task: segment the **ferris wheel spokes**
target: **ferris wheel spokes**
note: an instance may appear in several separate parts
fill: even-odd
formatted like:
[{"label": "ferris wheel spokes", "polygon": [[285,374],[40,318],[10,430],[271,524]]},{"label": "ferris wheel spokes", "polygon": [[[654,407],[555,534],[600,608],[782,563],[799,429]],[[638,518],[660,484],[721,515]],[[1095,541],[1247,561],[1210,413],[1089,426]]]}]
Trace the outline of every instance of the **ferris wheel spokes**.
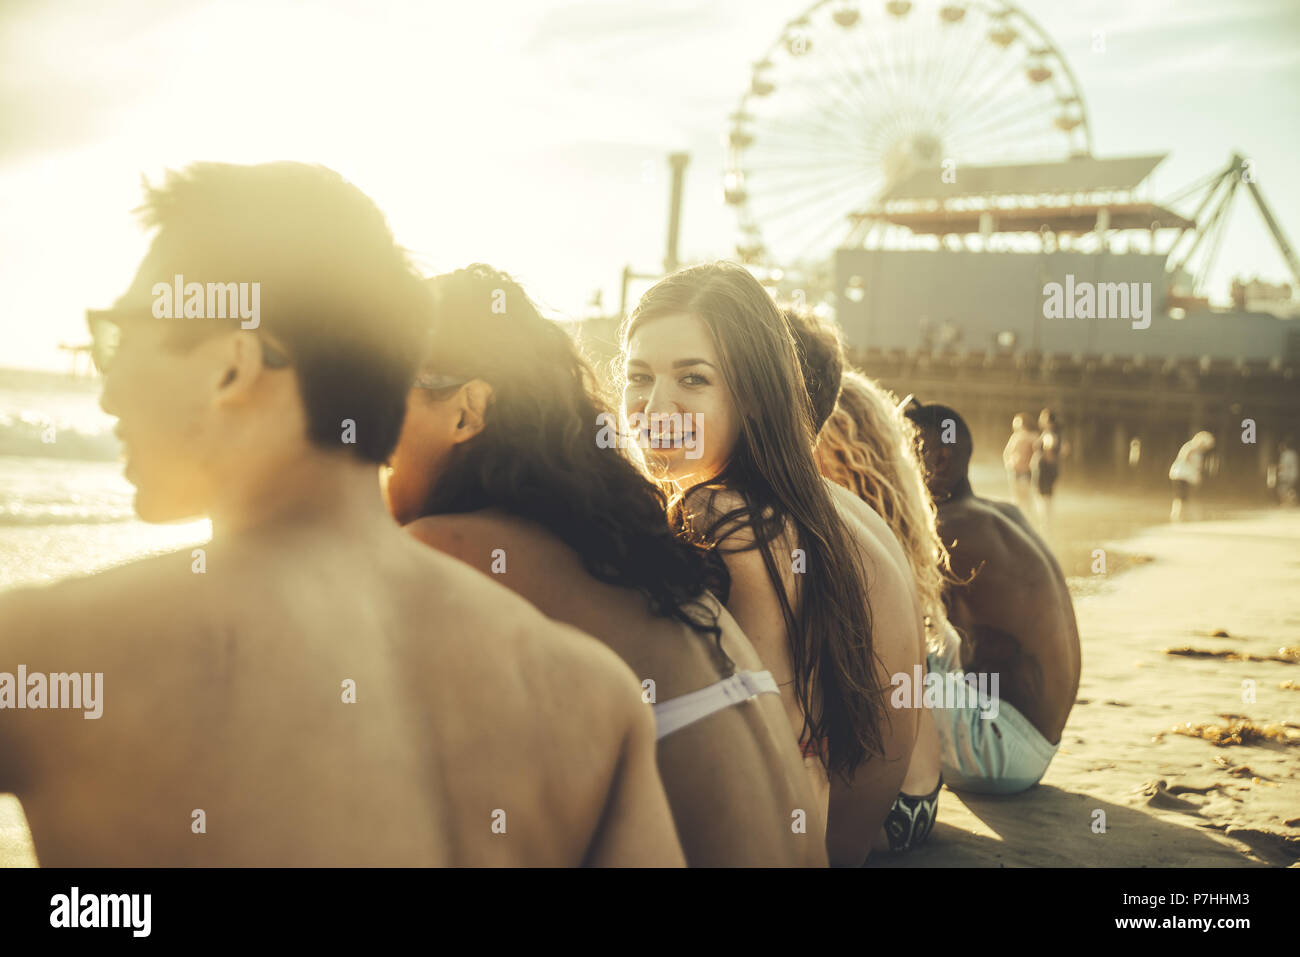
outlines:
[{"label": "ferris wheel spokes", "polygon": [[839,242],[892,233],[863,216],[886,191],[920,169],[944,170],[992,162],[1034,162],[1087,152],[1087,114],[1068,67],[1042,30],[1014,6],[1001,0],[892,0],[888,3],[856,4],[839,0],[822,0],[785,24],[756,65],[728,132],[725,198],[737,210],[741,258],[775,264],[825,256]]}]

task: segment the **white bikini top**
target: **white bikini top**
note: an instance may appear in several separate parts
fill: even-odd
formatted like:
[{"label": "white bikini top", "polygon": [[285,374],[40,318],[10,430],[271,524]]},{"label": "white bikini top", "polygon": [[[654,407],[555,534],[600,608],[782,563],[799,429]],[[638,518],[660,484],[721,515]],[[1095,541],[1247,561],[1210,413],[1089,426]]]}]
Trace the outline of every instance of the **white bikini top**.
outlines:
[{"label": "white bikini top", "polygon": [[763,693],[780,694],[779,689],[769,671],[739,671],[731,676],[707,687],[653,705],[657,726],[657,740],[732,706],[743,702]]}]

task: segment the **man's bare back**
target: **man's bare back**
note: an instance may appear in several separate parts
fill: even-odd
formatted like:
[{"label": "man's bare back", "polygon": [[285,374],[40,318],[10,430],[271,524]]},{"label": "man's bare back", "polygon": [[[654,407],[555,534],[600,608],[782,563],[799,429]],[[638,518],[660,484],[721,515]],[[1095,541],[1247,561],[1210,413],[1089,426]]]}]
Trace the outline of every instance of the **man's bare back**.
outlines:
[{"label": "man's bare back", "polygon": [[0,670],[103,672],[103,717],[86,721],[80,711],[0,710],[0,788],[20,795],[42,865],[680,865],[683,860],[654,763],[654,728],[634,675],[609,650],[574,629],[549,621],[508,590],[411,540],[395,527],[345,539],[327,527],[300,527],[207,546],[204,573],[194,573],[191,553],[165,555],[95,576],[0,597]]},{"label": "man's bare back", "polygon": [[[779,697],[760,694],[668,735],[658,742],[658,761],[683,847],[692,866],[825,866],[824,812],[817,807]],[[652,615],[640,593],[594,580],[572,549],[538,524],[491,509],[471,513],[428,516],[407,527],[417,539],[456,557],[507,585],[551,618],[568,623],[600,639],[630,665],[639,679],[653,681],[654,701],[663,702],[714,684],[725,676],[713,639],[674,619]],[[706,595],[722,629],[722,648],[738,670],[763,670],[763,663],[726,609]]]},{"label": "man's bare back", "polygon": [[947,594],[950,621],[962,635],[962,666],[969,671],[1000,674],[1000,695],[1020,711],[1050,743],[1057,743],[1076,697],[1080,668],[1080,644],[1071,598],[1062,571],[1049,550],[1014,505],[987,501],[971,494],[946,501],[938,506],[938,531],[949,547],[954,574],[970,584],[950,587]]}]

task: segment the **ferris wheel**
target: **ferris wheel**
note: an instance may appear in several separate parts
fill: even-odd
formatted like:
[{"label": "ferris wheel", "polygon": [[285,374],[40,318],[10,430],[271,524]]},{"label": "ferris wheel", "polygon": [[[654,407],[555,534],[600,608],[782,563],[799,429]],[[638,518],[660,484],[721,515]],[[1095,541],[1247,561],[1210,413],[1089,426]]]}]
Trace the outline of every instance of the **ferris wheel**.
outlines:
[{"label": "ferris wheel", "polygon": [[736,210],[739,230],[736,248],[742,262],[786,267],[822,261],[853,234],[852,216],[919,169],[933,167],[937,177],[944,168],[1001,163],[1041,162],[1091,155],[1091,136],[1082,94],[1070,68],[1047,34],[1020,9],[1002,0],[820,0],[787,24],[756,64],[728,131],[723,199]]}]

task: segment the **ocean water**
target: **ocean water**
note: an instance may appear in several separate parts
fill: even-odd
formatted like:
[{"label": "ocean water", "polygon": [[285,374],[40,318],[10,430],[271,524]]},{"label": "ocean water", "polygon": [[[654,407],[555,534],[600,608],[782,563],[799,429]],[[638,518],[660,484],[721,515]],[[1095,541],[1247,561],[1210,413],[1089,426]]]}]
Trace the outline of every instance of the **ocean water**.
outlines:
[{"label": "ocean water", "polygon": [[[98,408],[98,381],[40,372],[0,369],[0,590],[87,573],[149,555],[203,543],[211,537],[208,521],[152,526],[134,518],[132,486],[123,478],[119,443],[111,431],[115,420]],[[1105,539],[1124,537],[1135,529],[1165,520],[1169,506],[1167,497],[1096,495],[1067,468],[1058,490],[1056,527],[1050,539],[1072,583],[1092,576],[1093,550]],[[1004,499],[1011,497],[996,449],[982,449],[971,466],[971,478],[978,495]]]},{"label": "ocean water", "polygon": [[98,409],[98,383],[93,380],[32,371],[0,369],[0,589],[50,581],[98,570],[133,559],[206,541],[211,533],[207,521],[170,525],[149,525],[134,518],[132,486],[122,477],[119,444],[111,431],[115,420]]}]

